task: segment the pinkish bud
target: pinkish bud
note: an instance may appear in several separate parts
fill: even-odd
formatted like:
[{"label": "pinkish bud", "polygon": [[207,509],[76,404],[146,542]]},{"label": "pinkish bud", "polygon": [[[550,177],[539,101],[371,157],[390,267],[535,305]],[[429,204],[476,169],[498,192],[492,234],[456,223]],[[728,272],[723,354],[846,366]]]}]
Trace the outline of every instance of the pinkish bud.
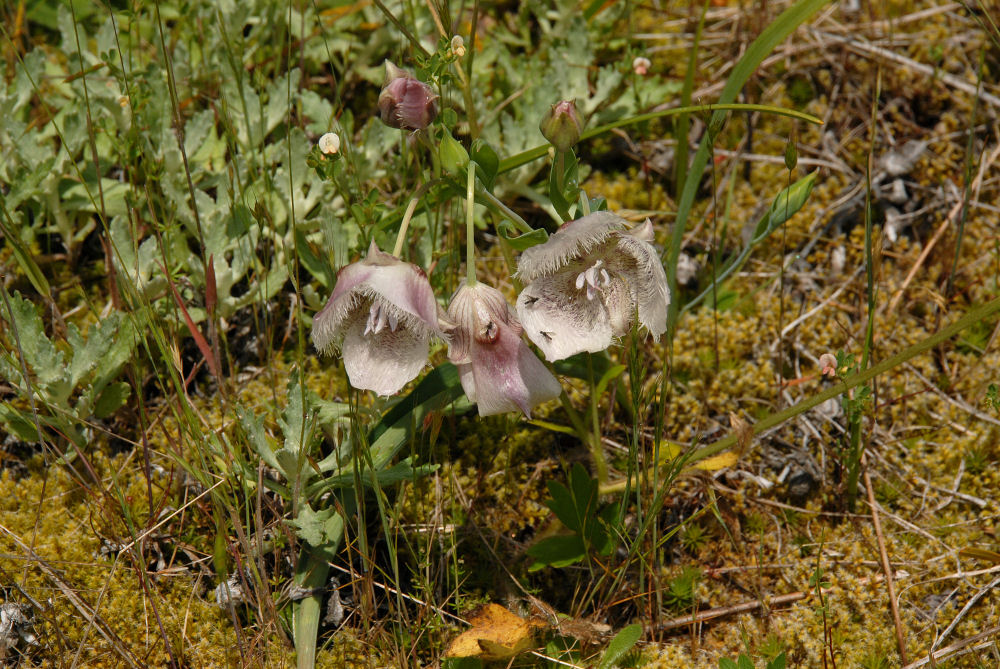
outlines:
[{"label": "pinkish bud", "polygon": [[821,375],[835,377],[837,376],[837,359],[832,353],[823,353],[818,360],[821,371]]},{"label": "pinkish bud", "polygon": [[386,61],[386,83],[379,96],[378,105],[380,119],[389,127],[411,130],[426,129],[438,115],[438,97],[429,85],[418,80],[407,72]]},{"label": "pinkish bud", "polygon": [[542,135],[559,151],[567,151],[579,141],[583,130],[583,125],[576,108],[575,101],[561,101],[551,107],[542,120],[539,126]]}]

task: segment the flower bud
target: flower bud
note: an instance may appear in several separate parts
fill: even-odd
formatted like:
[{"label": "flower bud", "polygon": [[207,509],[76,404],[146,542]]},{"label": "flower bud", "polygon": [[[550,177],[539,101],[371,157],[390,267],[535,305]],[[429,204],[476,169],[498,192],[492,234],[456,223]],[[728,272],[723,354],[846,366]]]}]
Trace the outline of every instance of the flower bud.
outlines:
[{"label": "flower bud", "polygon": [[441,164],[445,171],[453,174],[466,167],[469,161],[469,156],[467,151],[462,144],[452,137],[449,132],[445,129],[439,147],[439,156]]},{"label": "flower bud", "polygon": [[326,155],[334,155],[338,153],[340,149],[341,143],[340,137],[336,133],[330,132],[321,136],[318,142],[318,145],[321,152]]},{"label": "flower bud", "polygon": [[633,60],[632,65],[633,71],[640,76],[645,76],[648,72],[652,62],[649,59],[642,56],[638,56]]},{"label": "flower bud", "polygon": [[579,141],[583,130],[583,124],[577,113],[575,101],[561,101],[551,107],[540,123],[539,128],[543,136],[559,151],[567,151]]},{"label": "flower bud", "polygon": [[386,61],[386,83],[379,96],[378,105],[380,119],[390,127],[409,130],[417,130],[427,128],[438,114],[438,97],[429,85],[418,80],[407,72]]}]

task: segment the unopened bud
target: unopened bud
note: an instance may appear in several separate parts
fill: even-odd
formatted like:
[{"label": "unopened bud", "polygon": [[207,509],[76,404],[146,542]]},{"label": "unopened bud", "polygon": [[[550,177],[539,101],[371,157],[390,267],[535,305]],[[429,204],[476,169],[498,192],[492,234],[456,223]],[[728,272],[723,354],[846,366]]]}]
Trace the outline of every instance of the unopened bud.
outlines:
[{"label": "unopened bud", "polygon": [[466,167],[469,161],[469,154],[462,144],[455,139],[446,129],[442,137],[439,147],[439,154],[441,165],[445,171],[453,174]]},{"label": "unopened bud", "polygon": [[340,137],[336,133],[330,132],[321,136],[318,142],[318,145],[321,152],[326,155],[333,155],[338,153],[340,149],[341,143]]},{"label": "unopened bud", "polygon": [[561,101],[551,107],[540,123],[539,128],[543,136],[559,151],[567,151],[578,142],[582,134],[583,126],[576,109],[575,101]]},{"label": "unopened bud", "polygon": [[388,126],[401,129],[414,130],[427,128],[438,115],[438,97],[429,85],[418,80],[407,72],[386,61],[386,83],[382,90],[378,101],[379,117]]},{"label": "unopened bud", "polygon": [[651,61],[647,58],[638,55],[633,61],[632,64],[633,71],[639,76],[643,76],[647,74],[651,65]]}]

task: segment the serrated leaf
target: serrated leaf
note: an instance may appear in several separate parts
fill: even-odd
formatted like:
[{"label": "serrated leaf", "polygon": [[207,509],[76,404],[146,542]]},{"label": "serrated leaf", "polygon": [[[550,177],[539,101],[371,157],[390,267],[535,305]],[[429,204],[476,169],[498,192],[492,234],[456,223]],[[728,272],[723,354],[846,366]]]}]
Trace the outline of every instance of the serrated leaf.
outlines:
[{"label": "serrated leaf", "polygon": [[255,413],[239,405],[237,411],[238,420],[250,444],[264,462],[273,469],[280,471],[280,466],[263,428],[261,420]]},{"label": "serrated leaf", "polygon": [[344,523],[342,516],[333,508],[327,508],[314,511],[309,504],[299,505],[297,517],[286,522],[296,529],[296,534],[305,541],[315,550],[332,559],[335,555],[343,535]]},{"label": "serrated leaf", "polygon": [[36,376],[36,391],[39,384],[50,397],[61,398],[65,401],[72,389],[69,383],[69,376],[64,361],[63,353],[57,350],[45,334],[42,321],[36,311],[33,303],[21,297],[16,291],[10,298],[11,314],[2,313],[2,317],[9,322],[11,318],[17,330],[17,340],[20,344],[26,362]]}]

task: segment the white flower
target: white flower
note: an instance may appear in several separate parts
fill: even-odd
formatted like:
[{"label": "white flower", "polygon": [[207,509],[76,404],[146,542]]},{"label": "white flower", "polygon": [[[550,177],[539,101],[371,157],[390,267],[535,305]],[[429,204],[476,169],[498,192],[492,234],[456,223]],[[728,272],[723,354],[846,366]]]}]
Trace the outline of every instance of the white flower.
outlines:
[{"label": "white flower", "polygon": [[478,404],[479,415],[484,416],[519,410],[529,417],[531,408],[541,403],[560,396],[561,388],[557,380],[521,339],[522,327],[503,296],[498,290],[481,283],[464,285],[455,292],[447,313],[457,326],[451,335],[449,357],[458,367],[461,383],[469,399]]},{"label": "white flower", "polygon": [[466,50],[462,36],[458,35],[454,35],[451,40],[450,45],[452,53],[458,58],[464,57]]},{"label": "white flower", "polygon": [[527,249],[519,258],[517,275],[525,285],[517,301],[517,312],[528,336],[544,353],[549,361],[559,360],[583,351],[599,352],[630,330],[634,316],[656,339],[665,331],[669,296],[666,275],[658,254],[651,244],[654,237],[650,220],[628,231],[624,220],[610,212],[600,211],[566,223],[543,244]]},{"label": "white flower", "polygon": [[318,145],[322,153],[328,155],[336,154],[340,151],[341,141],[339,135],[333,132],[328,132],[321,136],[318,142]]},{"label": "white flower", "polygon": [[448,322],[439,317],[439,308],[425,273],[420,268],[380,251],[373,241],[366,258],[346,266],[339,271],[333,292],[324,308],[314,316],[312,339],[317,349],[325,353],[339,347],[351,383],[355,388],[372,390],[381,395],[393,395],[417,375],[427,362],[430,337],[434,335],[444,338]]},{"label": "white flower", "polygon": [[647,58],[641,56],[637,56],[632,63],[633,70],[637,75],[642,76],[646,75],[651,65],[651,61]]}]

